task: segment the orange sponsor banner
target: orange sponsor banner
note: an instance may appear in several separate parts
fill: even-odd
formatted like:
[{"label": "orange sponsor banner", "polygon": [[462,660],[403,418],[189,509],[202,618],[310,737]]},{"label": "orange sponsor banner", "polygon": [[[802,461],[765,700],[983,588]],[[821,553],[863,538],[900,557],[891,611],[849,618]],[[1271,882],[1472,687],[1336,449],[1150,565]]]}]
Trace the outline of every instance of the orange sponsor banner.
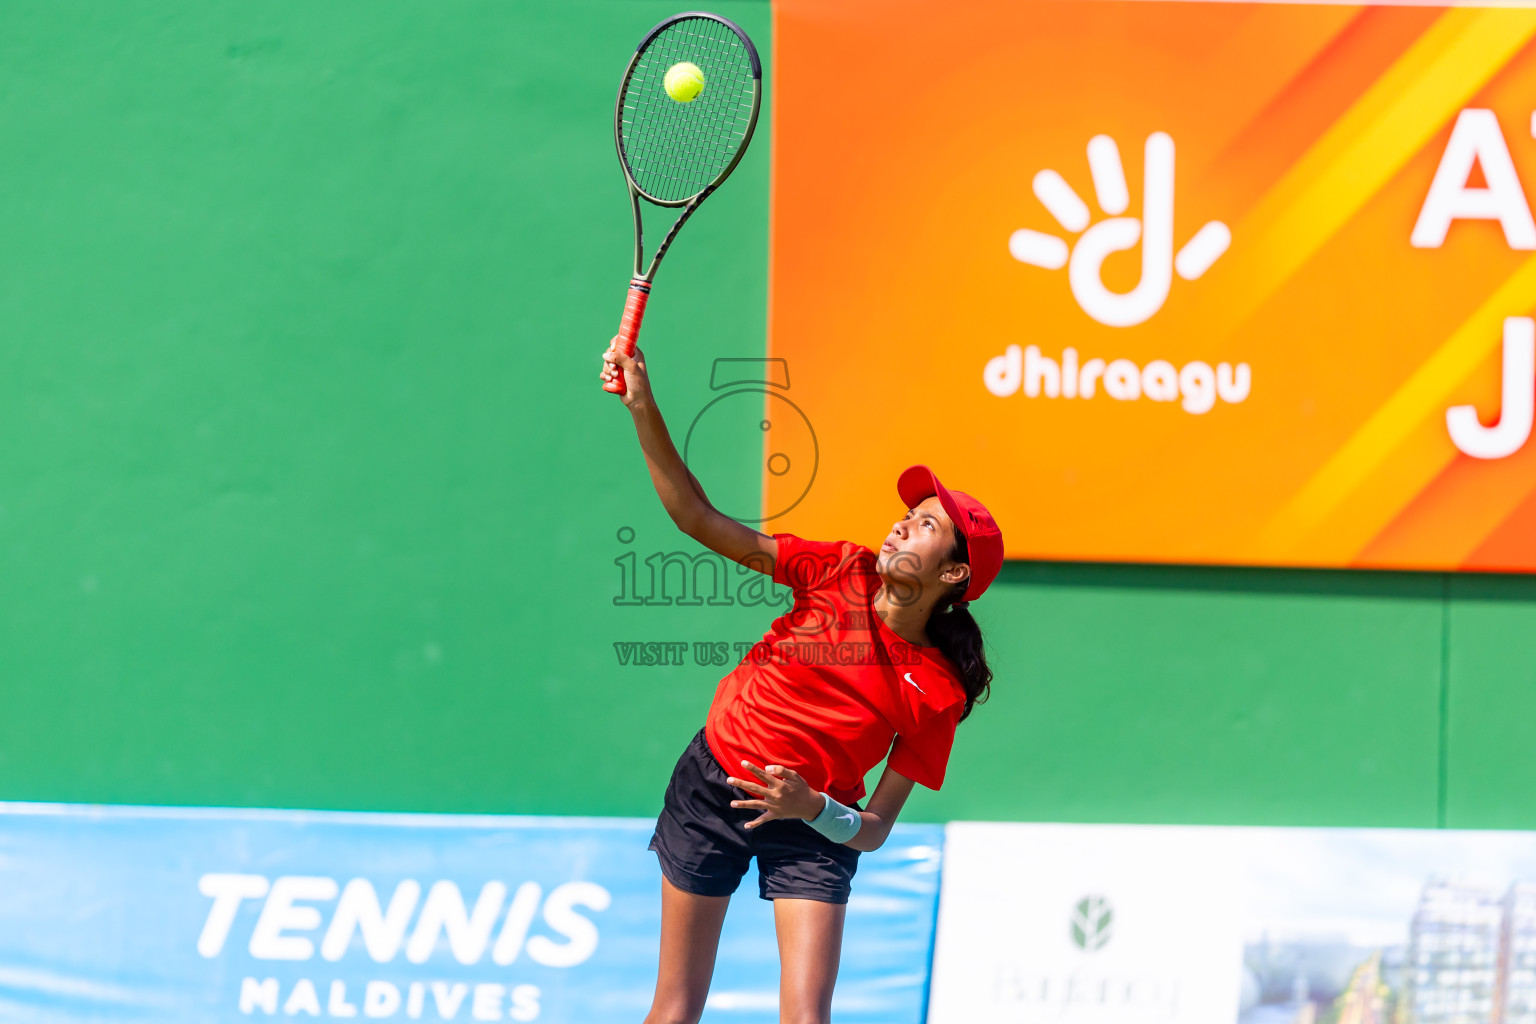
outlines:
[{"label": "orange sponsor banner", "polygon": [[1524,571],[1536,570],[1536,222],[1536,9],[1115,0],[972,0],[940,7],[924,0],[777,0],[769,355],[788,360],[797,404],[817,433],[819,460],[811,489],[768,450],[764,492],[768,529],[879,542],[902,467],[920,461],[994,510],[1012,558]]}]

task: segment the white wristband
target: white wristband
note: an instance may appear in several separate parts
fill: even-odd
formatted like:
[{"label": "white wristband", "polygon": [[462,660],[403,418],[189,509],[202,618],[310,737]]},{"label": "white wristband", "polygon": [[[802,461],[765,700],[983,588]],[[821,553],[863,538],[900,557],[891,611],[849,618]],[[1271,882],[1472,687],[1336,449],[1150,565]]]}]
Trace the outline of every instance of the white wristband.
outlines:
[{"label": "white wristband", "polygon": [[814,819],[807,820],[810,826],[834,842],[845,843],[852,839],[862,827],[862,818],[858,811],[842,804],[823,792],[824,807],[821,813]]}]

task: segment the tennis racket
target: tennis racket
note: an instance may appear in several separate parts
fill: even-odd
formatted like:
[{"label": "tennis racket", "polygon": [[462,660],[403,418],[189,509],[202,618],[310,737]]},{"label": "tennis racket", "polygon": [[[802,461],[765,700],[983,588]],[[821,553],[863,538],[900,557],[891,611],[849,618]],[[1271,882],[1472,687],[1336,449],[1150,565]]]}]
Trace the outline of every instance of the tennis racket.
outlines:
[{"label": "tennis racket", "polygon": [[[616,102],[614,124],[615,142],[631,200],[635,232],[634,267],[616,344],[625,355],[633,354],[657,267],[683,225],[739,163],[753,134],[761,100],[761,65],[755,48],[742,29],[723,17],[703,12],[688,12],[664,20],[644,37],[625,71]],[[682,210],[646,265],[644,260],[641,199],[660,207]],[[664,86],[668,72],[685,61],[702,72],[703,88],[690,102],[675,101]],[[621,395],[627,390],[621,370],[603,389]]]}]

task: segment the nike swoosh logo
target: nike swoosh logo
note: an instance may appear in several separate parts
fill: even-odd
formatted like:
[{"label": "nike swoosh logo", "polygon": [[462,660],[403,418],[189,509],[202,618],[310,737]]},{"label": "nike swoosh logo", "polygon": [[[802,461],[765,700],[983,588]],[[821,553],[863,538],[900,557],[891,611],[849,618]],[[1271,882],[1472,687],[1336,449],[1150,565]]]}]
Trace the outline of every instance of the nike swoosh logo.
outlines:
[{"label": "nike swoosh logo", "polygon": [[854,812],[849,812],[849,813],[836,816],[836,820],[845,820],[851,823],[859,822],[859,816]]},{"label": "nike swoosh logo", "polygon": [[910,672],[906,672],[904,676],[905,681],[913,686],[913,687],[918,689],[920,693],[925,693],[925,691],[914,681]]}]

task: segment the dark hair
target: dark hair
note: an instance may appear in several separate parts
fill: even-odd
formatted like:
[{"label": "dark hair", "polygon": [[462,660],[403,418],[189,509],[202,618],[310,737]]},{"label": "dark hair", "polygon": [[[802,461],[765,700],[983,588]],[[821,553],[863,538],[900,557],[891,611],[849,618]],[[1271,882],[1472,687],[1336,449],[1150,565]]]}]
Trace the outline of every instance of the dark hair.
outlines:
[{"label": "dark hair", "polygon": [[[927,622],[927,633],[939,649],[959,670],[966,701],[960,720],[967,718],[975,706],[988,700],[993,673],[986,661],[983,634],[963,598],[970,582],[969,576],[943,594]],[[966,540],[957,528],[955,532],[955,542],[949,556],[952,561],[969,564]]]}]

